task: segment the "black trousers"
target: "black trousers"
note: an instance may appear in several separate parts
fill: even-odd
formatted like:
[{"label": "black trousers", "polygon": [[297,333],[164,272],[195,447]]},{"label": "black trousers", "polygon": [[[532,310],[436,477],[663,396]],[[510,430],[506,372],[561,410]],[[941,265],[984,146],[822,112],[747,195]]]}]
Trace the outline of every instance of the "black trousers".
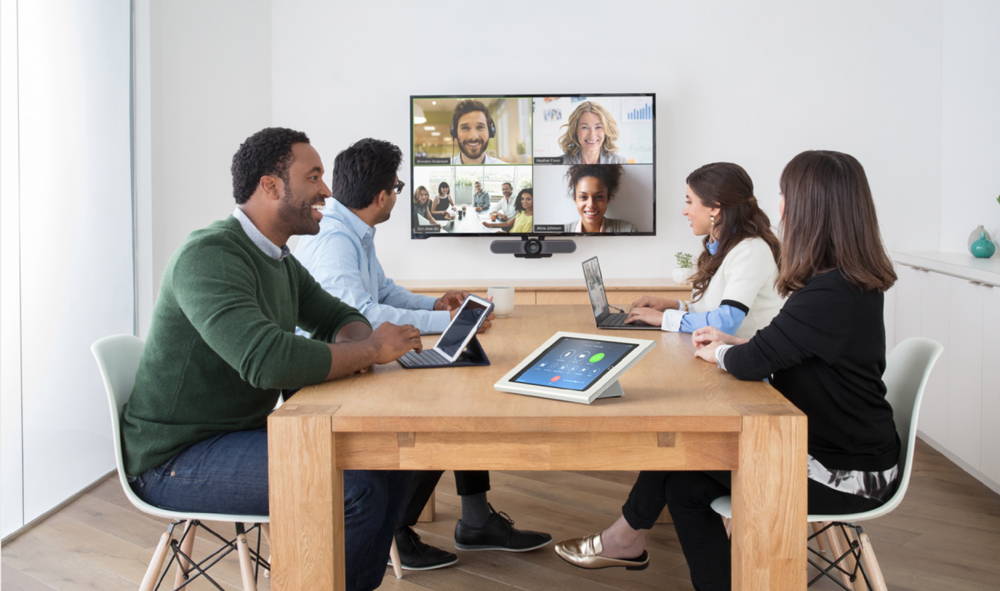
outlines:
[{"label": "black trousers", "polygon": [[[709,506],[717,497],[729,495],[731,490],[731,472],[717,472],[641,472],[622,508],[622,514],[633,529],[651,529],[665,505],[669,508],[680,543],[688,564],[693,585],[699,591],[721,591],[731,589],[731,563],[730,544],[720,517]],[[882,505],[880,501],[840,492],[810,480],[807,491],[809,513],[850,513],[870,510]]]},{"label": "black trousers", "polygon": [[[406,505],[400,527],[414,525],[427,502],[430,498],[444,471],[416,471],[413,478],[412,491]],[[456,490],[459,495],[486,493],[490,488],[489,471],[455,471]]]}]

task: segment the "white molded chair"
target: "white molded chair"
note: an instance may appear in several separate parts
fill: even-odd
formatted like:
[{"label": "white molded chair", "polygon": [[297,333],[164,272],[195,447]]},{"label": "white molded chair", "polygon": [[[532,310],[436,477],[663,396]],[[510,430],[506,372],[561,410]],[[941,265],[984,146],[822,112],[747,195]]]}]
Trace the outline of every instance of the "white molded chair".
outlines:
[{"label": "white molded chair", "polygon": [[[837,515],[807,515],[812,531],[808,541],[816,540],[819,550],[811,548],[809,563],[820,572],[809,581],[810,585],[823,576],[827,576],[844,589],[870,589],[882,591],[887,588],[868,536],[856,523],[880,517],[894,510],[902,501],[908,487],[911,474],[919,413],[926,384],[932,369],[944,347],[932,339],[917,337],[900,342],[888,355],[883,379],[887,388],[886,397],[893,409],[894,420],[901,442],[902,475],[897,490],[888,501],[876,509],[860,513]],[[731,498],[727,496],[714,500],[711,507],[723,517],[727,524],[732,515]]]},{"label": "white molded chair", "polygon": [[[128,483],[124,467],[120,427],[120,417],[124,406],[131,395],[144,344],[142,340],[132,335],[113,335],[98,340],[90,347],[97,362],[108,397],[117,471],[121,487],[129,501],[140,511],[158,517],[170,520],[166,531],[162,534],[139,587],[140,591],[148,591],[159,587],[174,561],[178,564],[174,587],[179,588],[198,577],[203,577],[217,588],[223,589],[207,572],[209,568],[235,549],[238,554],[244,591],[256,591],[256,577],[259,567],[270,568],[270,564],[259,555],[261,525],[266,525],[269,520],[268,515],[237,515],[172,511],[149,504],[136,495]],[[218,538],[224,545],[197,563],[191,558],[196,531],[199,527]],[[219,521],[235,523],[236,535],[231,539],[226,539],[204,525],[203,521]],[[256,550],[250,548],[245,535],[255,529],[259,530]],[[183,524],[183,531],[179,539],[173,538],[174,529]],[[169,549],[173,553],[165,570],[163,564]]]},{"label": "white molded chair", "polygon": [[[148,591],[159,587],[174,561],[178,566],[174,584],[175,589],[183,587],[196,578],[203,577],[217,588],[223,589],[206,571],[234,549],[238,554],[244,591],[255,591],[257,574],[262,566],[267,576],[271,566],[259,553],[261,534],[267,539],[269,518],[265,515],[239,515],[172,511],[149,504],[136,495],[129,484],[125,473],[121,441],[120,422],[121,413],[132,392],[144,344],[142,340],[132,335],[113,335],[98,340],[91,346],[108,396],[117,473],[121,487],[129,501],[140,511],[170,521],[155,550],[140,586],[140,591]],[[191,558],[196,531],[200,527],[223,543],[221,547],[197,563]],[[233,539],[225,538],[203,524],[205,520],[234,523],[236,533]],[[402,575],[394,540],[391,551],[394,573],[399,579]],[[245,535],[258,529],[256,549],[250,548]],[[183,530],[179,538],[174,538],[174,530],[183,523]],[[173,552],[166,569],[162,567],[168,551]]]}]

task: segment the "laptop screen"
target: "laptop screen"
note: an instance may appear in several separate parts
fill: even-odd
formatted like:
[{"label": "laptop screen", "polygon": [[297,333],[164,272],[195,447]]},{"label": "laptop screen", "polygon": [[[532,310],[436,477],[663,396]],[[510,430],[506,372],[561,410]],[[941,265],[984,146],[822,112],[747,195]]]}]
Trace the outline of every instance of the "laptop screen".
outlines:
[{"label": "laptop screen", "polygon": [[608,309],[608,304],[600,268],[597,257],[593,257],[583,262],[583,269],[588,293],[593,309],[595,318],[600,318]]}]

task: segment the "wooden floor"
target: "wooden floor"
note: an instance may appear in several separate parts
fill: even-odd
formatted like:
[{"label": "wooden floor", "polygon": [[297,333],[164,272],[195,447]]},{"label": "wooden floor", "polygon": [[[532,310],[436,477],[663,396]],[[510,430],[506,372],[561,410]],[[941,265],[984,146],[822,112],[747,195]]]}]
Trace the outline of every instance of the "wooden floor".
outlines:
[{"label": "wooden floor", "polygon": [[[916,468],[906,500],[893,514],[866,525],[891,590],[1000,590],[1000,498],[924,444],[919,445],[916,460]],[[164,524],[131,508],[115,480],[110,478],[47,519],[2,547],[2,590],[135,590]],[[389,571],[380,589],[458,591],[541,590],[606,591],[616,589],[641,590],[691,590],[684,559],[670,524],[655,527],[650,538],[651,567],[642,572],[627,572],[619,568],[588,572],[564,564],[549,547],[530,553],[462,552],[457,567],[427,572],[408,572],[403,580],[395,580]],[[633,479],[632,473],[494,472],[490,499],[495,507],[510,514],[521,527],[551,532],[556,540],[599,530],[616,517]],[[419,528],[426,542],[450,549],[458,502],[449,472],[437,490],[438,519]],[[239,589],[239,571],[233,555],[212,570],[229,589]],[[268,581],[262,578],[259,589],[269,589]],[[816,589],[835,589],[832,584],[821,584]],[[207,584],[188,586],[197,589],[211,589]]]}]

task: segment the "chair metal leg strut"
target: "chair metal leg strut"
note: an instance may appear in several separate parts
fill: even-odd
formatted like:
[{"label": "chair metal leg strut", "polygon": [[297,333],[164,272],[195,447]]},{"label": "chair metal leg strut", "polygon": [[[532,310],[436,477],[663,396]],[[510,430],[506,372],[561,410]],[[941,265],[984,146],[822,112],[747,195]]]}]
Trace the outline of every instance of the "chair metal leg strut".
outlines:
[{"label": "chair metal leg strut", "polygon": [[[255,588],[260,566],[269,571],[270,563],[262,557],[259,551],[261,542],[260,524],[254,524],[248,529],[241,523],[236,523],[236,534],[231,540],[224,537],[198,520],[191,520],[190,525],[186,526],[180,539],[173,538],[173,530],[185,521],[174,521],[169,523],[165,535],[169,539],[168,545],[172,555],[165,568],[160,568],[161,573],[153,589],[158,589],[176,561],[179,567],[185,565],[182,582],[173,587],[174,591],[178,591],[185,588],[196,579],[203,577],[218,590],[225,590],[207,571],[226,556],[234,551],[239,552],[239,541],[240,537],[257,530],[256,548],[246,547],[248,559],[254,562],[253,572],[244,582],[244,587]],[[197,561],[185,551],[188,546],[187,536],[193,535],[197,528],[209,533],[223,543],[217,550]]]},{"label": "chair metal leg strut", "polygon": [[[818,572],[807,584],[811,586],[824,576],[828,578],[845,591],[855,591],[854,587],[848,587],[841,578],[846,577],[850,583],[856,583],[860,574],[869,589],[874,589],[864,563],[862,542],[863,528],[858,525],[841,522],[828,522],[822,527],[815,530],[808,538],[809,542],[816,541],[818,545],[825,535],[842,535],[846,548],[841,552],[837,548],[842,548],[841,544],[830,544],[834,555],[828,558],[822,551],[808,547],[810,557],[808,561]],[[844,562],[850,568],[844,568]],[[856,534],[852,537],[849,532]]]}]

